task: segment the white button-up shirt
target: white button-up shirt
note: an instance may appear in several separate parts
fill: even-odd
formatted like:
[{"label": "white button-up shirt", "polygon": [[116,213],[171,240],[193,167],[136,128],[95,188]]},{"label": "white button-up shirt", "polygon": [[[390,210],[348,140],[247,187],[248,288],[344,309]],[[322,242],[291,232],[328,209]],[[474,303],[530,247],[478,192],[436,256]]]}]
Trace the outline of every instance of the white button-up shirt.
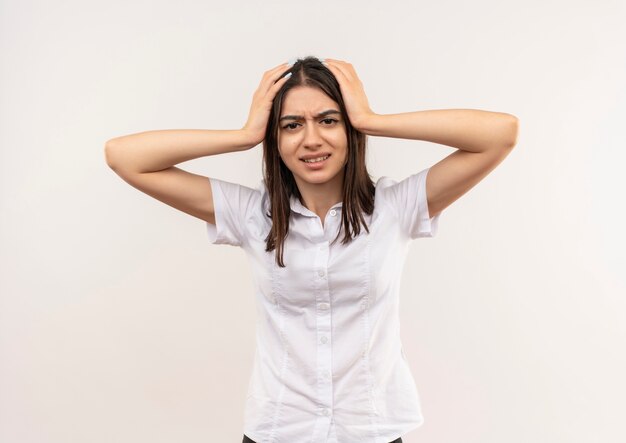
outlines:
[{"label": "white button-up shirt", "polygon": [[291,197],[290,230],[284,245],[284,269],[275,264],[275,251],[265,252],[265,239],[271,227],[268,196],[263,180],[256,189],[210,177],[216,224],[206,223],[210,243],[243,247],[251,265],[257,311],[255,356],[245,405],[244,433],[257,443],[388,443],[423,424],[419,395],[401,344],[399,317],[399,292],[402,272],[409,243],[412,239],[435,236],[440,215],[429,218],[426,194],[427,168],[398,182],[383,176],[376,183],[374,214],[365,217],[369,227],[369,234],[362,226],[360,235],[347,245],[340,244],[344,234],[331,246],[341,224],[342,203],[335,204],[325,216],[323,226],[318,215],[303,206],[295,196]]}]

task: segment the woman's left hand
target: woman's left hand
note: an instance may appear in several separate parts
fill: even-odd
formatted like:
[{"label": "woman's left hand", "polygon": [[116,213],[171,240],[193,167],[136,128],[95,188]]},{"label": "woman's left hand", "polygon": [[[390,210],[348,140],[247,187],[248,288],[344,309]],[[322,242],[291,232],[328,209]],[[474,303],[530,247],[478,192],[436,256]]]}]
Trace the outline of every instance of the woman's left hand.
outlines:
[{"label": "woman's left hand", "polygon": [[350,122],[357,130],[361,130],[368,119],[376,114],[370,108],[362,83],[358,77],[354,68],[350,63],[339,60],[325,58],[324,63],[335,76],[339,84]]}]

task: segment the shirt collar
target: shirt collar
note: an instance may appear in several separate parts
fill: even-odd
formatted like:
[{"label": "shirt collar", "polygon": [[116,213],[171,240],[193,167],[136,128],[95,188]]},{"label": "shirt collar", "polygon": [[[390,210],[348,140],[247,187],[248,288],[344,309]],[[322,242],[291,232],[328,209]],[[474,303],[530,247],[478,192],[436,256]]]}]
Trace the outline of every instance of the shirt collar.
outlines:
[{"label": "shirt collar", "polygon": [[[290,195],[290,207],[292,211],[299,213],[305,216],[310,216],[317,217],[317,214],[305,207],[295,195]],[[342,202],[338,202],[330,208],[333,209],[342,209]]]},{"label": "shirt collar", "polygon": [[[317,214],[311,211],[303,205],[300,201],[295,195],[291,195],[289,199],[291,211],[296,212],[302,215],[312,217],[317,217]],[[269,211],[269,195],[266,188],[263,180],[261,180],[257,187],[257,189],[262,191],[264,195],[266,202],[266,211]],[[331,207],[331,209],[342,209],[342,202],[339,202]]]}]

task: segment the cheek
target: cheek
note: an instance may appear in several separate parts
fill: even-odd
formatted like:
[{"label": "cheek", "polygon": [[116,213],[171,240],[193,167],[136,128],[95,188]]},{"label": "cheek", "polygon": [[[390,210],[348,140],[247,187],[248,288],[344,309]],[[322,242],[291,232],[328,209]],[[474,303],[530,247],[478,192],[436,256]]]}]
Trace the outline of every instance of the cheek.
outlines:
[{"label": "cheek", "polygon": [[278,151],[279,155],[284,162],[287,158],[287,161],[292,161],[296,160],[295,155],[297,145],[292,142],[286,142],[281,145],[279,143]]}]

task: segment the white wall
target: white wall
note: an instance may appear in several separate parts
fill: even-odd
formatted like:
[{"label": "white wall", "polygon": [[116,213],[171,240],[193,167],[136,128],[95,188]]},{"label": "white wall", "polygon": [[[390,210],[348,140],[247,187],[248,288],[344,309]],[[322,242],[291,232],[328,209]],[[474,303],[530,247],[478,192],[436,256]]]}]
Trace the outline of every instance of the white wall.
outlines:
[{"label": "white wall", "polygon": [[[532,1],[274,2],[2,1],[0,5],[0,442],[9,443],[241,442],[245,394],[253,356],[255,311],[247,260],[242,249],[208,244],[204,222],[164,205],[126,184],[104,163],[104,142],[113,137],[151,129],[238,129],[245,123],[252,95],[265,70],[293,57],[309,55],[347,60],[356,68],[375,113],[395,113],[429,109],[474,108],[515,114],[521,122],[518,144],[509,157],[477,186],[442,213],[438,237],[413,241],[404,273],[401,317],[403,342],[422,400],[425,424],[403,438],[405,442],[532,443],[624,441],[626,312],[624,189],[626,93],[625,7],[623,1]],[[370,138],[369,172],[401,179],[439,161],[455,148],[409,140]],[[261,179],[261,145],[251,151],[198,159],[180,165],[188,171],[253,186]]]}]

